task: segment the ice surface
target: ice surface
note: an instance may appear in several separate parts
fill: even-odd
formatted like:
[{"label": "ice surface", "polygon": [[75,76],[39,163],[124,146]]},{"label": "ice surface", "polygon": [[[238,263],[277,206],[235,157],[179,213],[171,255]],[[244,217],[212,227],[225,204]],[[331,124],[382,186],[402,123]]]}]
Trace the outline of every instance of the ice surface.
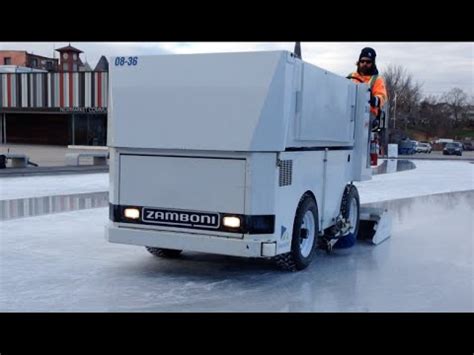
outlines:
[{"label": "ice surface", "polygon": [[473,229],[474,191],[390,201],[385,204],[394,214],[392,237],[376,247],[361,241],[349,250],[338,250],[330,255],[318,250],[317,257],[307,270],[296,273],[278,271],[269,261],[184,252],[180,259],[163,259],[152,256],[142,247],[108,243],[104,238],[104,226],[108,217],[107,208],[93,209],[5,221],[0,224],[0,311],[192,311],[363,311],[468,311],[473,312]]},{"label": "ice surface", "polygon": [[[184,252],[182,258],[174,260],[155,258],[142,247],[108,243],[104,238],[104,227],[108,219],[107,207],[10,220],[0,222],[0,311],[259,311],[462,311],[473,312],[474,196],[474,165],[467,162],[435,161],[415,161],[418,169],[374,176],[372,181],[357,183],[362,203],[374,202],[388,208],[393,214],[392,237],[378,246],[358,242],[354,248],[336,251],[330,255],[318,250],[317,257],[307,270],[296,273],[279,272],[269,261]],[[1,199],[8,199],[42,195],[107,190],[108,179],[107,174],[0,179]],[[450,191],[464,191],[448,194],[439,194]],[[430,196],[407,198],[422,195]]]}]

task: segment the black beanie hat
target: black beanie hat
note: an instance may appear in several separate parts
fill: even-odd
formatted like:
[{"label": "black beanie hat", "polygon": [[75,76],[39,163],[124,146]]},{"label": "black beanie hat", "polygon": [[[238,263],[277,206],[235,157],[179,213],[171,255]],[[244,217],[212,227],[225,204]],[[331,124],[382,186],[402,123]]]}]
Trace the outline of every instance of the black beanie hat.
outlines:
[{"label": "black beanie hat", "polygon": [[359,59],[359,60],[363,57],[369,58],[373,60],[375,62],[376,53],[374,49],[369,47],[365,47],[367,48],[363,48],[360,54]]}]

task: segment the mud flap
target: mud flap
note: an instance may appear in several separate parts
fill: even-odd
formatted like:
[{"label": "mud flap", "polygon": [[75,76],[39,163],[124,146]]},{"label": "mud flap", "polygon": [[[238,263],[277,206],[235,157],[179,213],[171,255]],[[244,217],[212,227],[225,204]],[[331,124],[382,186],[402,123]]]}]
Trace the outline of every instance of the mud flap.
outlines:
[{"label": "mud flap", "polygon": [[387,209],[382,208],[364,207],[360,207],[360,222],[358,235],[358,239],[368,241],[375,245],[379,244],[390,237],[391,233],[392,220],[390,215]]}]

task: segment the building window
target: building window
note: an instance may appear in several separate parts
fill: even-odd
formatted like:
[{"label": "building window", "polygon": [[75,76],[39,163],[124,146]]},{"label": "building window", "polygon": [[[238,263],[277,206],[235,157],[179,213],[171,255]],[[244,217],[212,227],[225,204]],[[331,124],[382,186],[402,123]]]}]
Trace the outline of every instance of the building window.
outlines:
[{"label": "building window", "polygon": [[4,60],[4,65],[11,65],[11,57],[5,57]]},{"label": "building window", "polygon": [[38,60],[35,58],[33,58],[31,62],[32,67],[37,67],[38,65]]},{"label": "building window", "polygon": [[73,64],[73,71],[76,72],[77,70],[77,64]]},{"label": "building window", "polygon": [[69,69],[68,64],[67,63],[63,63],[63,71],[68,71]]},{"label": "building window", "polygon": [[46,67],[48,70],[52,70],[53,68],[53,63],[51,61],[47,61],[46,63]]}]

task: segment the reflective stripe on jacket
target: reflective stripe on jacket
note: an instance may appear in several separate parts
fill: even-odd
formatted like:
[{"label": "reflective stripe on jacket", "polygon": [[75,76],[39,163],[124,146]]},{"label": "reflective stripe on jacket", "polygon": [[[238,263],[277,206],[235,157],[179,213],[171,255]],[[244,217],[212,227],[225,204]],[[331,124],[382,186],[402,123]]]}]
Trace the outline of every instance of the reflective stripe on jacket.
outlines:
[{"label": "reflective stripe on jacket", "polygon": [[[387,91],[386,90],[385,83],[383,79],[380,75],[362,75],[356,72],[352,72],[348,77],[354,82],[357,83],[364,83],[368,84],[371,89],[373,95],[378,97],[380,101],[380,108],[384,105],[388,99]],[[371,111],[374,115],[378,115],[378,108],[371,107]]]}]

